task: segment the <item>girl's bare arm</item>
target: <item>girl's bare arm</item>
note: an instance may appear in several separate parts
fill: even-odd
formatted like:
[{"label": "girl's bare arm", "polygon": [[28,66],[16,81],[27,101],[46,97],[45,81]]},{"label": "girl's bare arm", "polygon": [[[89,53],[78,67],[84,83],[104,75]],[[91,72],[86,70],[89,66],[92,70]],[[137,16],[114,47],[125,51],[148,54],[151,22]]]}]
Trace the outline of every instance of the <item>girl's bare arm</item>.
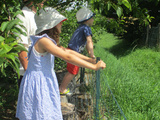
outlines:
[{"label": "girl's bare arm", "polygon": [[96,60],[92,58],[90,58],[86,56],[75,51],[70,49],[65,48],[61,46],[60,48],[61,48],[65,51],[71,53],[69,54],[73,54],[82,59],[92,63],[96,63]]},{"label": "girl's bare arm", "polygon": [[76,56],[75,54],[71,54],[71,53],[66,51],[62,49],[56,45],[49,39],[44,37],[45,38],[40,39],[35,45],[35,47],[39,49],[41,51],[45,51],[43,52],[47,51],[55,56],[60,58],[66,61],[67,62],[71,63],[80,67],[82,67],[90,69],[97,70],[101,68],[105,68],[106,66],[106,65],[103,61],[99,61],[97,64],[93,64],[81,58]]}]

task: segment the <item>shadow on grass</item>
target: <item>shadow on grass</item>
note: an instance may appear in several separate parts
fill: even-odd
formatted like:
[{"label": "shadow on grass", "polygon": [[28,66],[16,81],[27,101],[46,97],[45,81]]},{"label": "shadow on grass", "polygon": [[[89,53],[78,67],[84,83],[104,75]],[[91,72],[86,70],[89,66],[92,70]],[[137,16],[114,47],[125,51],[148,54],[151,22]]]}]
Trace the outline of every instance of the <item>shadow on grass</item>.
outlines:
[{"label": "shadow on grass", "polygon": [[137,45],[133,46],[132,46],[128,43],[122,40],[120,40],[117,44],[108,49],[105,50],[110,50],[108,51],[112,53],[112,54],[118,58],[123,57],[121,56],[125,56],[129,54],[133,51],[136,46]]}]

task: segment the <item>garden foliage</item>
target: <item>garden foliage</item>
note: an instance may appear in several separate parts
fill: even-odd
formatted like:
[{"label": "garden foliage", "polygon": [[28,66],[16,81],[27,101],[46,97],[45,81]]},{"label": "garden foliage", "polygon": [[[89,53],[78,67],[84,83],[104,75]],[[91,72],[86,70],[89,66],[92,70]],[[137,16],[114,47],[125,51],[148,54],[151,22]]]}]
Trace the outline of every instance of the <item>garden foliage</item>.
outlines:
[{"label": "garden foliage", "polygon": [[[150,15],[149,8],[147,9],[141,4],[142,0],[138,1],[130,0],[130,4],[127,0],[123,0],[123,3],[119,0],[112,2],[104,0],[90,0],[92,6],[94,6],[92,10],[96,13],[94,25],[91,27],[93,34],[93,40],[95,44],[95,50],[100,52],[95,55],[101,57],[107,64],[107,68],[105,71],[110,85],[115,95],[117,100],[122,108],[126,116],[131,120],[138,120],[144,119],[148,120],[153,119],[160,119],[159,107],[160,109],[159,86],[160,84],[158,80],[159,76],[159,62],[160,57],[157,52],[150,50],[137,50],[134,52],[129,51],[125,52],[125,55],[120,55],[120,51],[124,51],[122,47],[113,52],[113,49],[108,48],[103,46],[111,43],[106,41],[109,39],[113,42],[113,38],[105,37],[106,38],[101,38],[102,31],[106,31],[113,32],[114,34],[131,41],[131,43],[141,37],[143,31],[144,26],[151,22],[153,14]],[[15,106],[18,92],[17,83],[17,78],[19,69],[18,52],[21,50],[25,50],[21,44],[18,44],[17,38],[19,33],[24,34],[17,26],[21,21],[15,18],[17,14],[21,14],[20,10],[22,6],[21,0],[1,0],[0,3],[0,67],[0,109],[2,110],[1,117],[3,117],[4,113],[8,116],[7,111],[11,109],[15,111]],[[66,47],[74,31],[78,26],[76,19],[76,11],[80,8],[78,7],[73,11],[66,11],[66,8],[72,5],[73,0],[61,3],[57,0],[53,1],[50,0],[46,2],[47,7],[48,6],[56,7],[60,13],[67,17],[68,20],[63,23],[62,32],[60,40],[60,44]],[[56,57],[55,64],[55,70],[64,70],[67,63]],[[153,11],[157,9],[159,4],[159,0],[157,1],[150,0],[146,2],[149,4],[154,3],[155,7],[151,7],[156,9],[151,10]],[[115,11],[119,18],[108,18],[109,13],[114,13]],[[75,2],[79,6],[83,4],[82,2]],[[43,0],[37,0],[35,4],[40,2]],[[104,39],[103,43],[98,42]],[[131,8],[135,11],[130,12]],[[133,18],[138,18],[138,20],[132,19]],[[119,55],[117,58],[114,56]],[[132,16],[130,20],[129,16]],[[131,55],[127,57],[130,53]]]},{"label": "garden foliage", "polygon": [[[20,24],[20,20],[16,18],[17,15],[22,13],[21,12],[22,3],[19,3],[19,0],[2,0],[4,1],[0,1],[0,10],[1,8],[0,14],[1,12],[0,21],[0,92],[0,108],[3,110],[0,112],[1,116],[0,119],[3,119],[3,117],[7,116],[9,117],[8,109],[12,114],[12,117],[15,112],[15,106],[18,94],[17,79],[19,75],[19,65],[18,54],[21,50],[25,50],[24,46],[20,44],[18,44],[18,39],[17,39],[19,34],[23,34],[26,35],[16,26]],[[56,1],[47,1],[46,5],[48,6],[52,6],[57,7],[59,12],[65,16],[66,16],[68,20],[64,22],[62,29],[60,44],[66,47],[73,33],[78,26],[76,19],[76,12],[78,8],[77,6],[77,9],[73,11],[66,11],[65,9],[71,5],[69,3],[64,5],[64,2],[62,6],[58,6],[61,4],[59,2],[57,5]],[[63,60],[56,58],[55,63],[56,63],[55,68],[55,70],[61,70],[65,69],[66,64]],[[94,34],[95,32],[100,33],[103,29],[97,26],[99,25],[97,23],[96,29],[92,28]],[[82,4],[81,2],[77,4],[80,6]],[[100,13],[96,15],[100,16]],[[40,1],[36,1],[39,2],[43,0],[41,0]],[[94,41],[96,41],[95,38]]]},{"label": "garden foliage", "polygon": [[[19,25],[21,21],[19,19],[15,19],[17,14],[18,14],[22,13],[15,7],[9,7],[14,4],[16,7],[16,2],[12,1],[11,0],[10,4],[1,3],[0,5],[1,9],[1,20],[0,25],[1,23],[0,30],[0,73],[6,76],[7,75],[7,71],[4,70],[9,66],[12,68],[18,73],[19,69],[19,64],[18,55],[17,53],[21,51],[19,50],[23,50],[27,51],[25,49],[22,45],[18,44],[17,40],[18,34],[24,34],[17,26],[18,25]],[[15,34],[16,32],[17,34]]]}]

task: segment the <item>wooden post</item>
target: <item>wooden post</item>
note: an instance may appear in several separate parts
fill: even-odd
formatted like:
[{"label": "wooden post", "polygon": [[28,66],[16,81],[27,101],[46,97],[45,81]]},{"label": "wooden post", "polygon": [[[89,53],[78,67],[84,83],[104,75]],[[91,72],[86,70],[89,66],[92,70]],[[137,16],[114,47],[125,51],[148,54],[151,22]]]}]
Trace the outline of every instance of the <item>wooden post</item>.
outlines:
[{"label": "wooden post", "polygon": [[149,37],[149,25],[147,25],[146,38],[146,40],[145,45],[148,46],[149,45],[148,41]]},{"label": "wooden post", "polygon": [[160,22],[158,25],[158,32],[157,41],[157,45],[160,49]]}]

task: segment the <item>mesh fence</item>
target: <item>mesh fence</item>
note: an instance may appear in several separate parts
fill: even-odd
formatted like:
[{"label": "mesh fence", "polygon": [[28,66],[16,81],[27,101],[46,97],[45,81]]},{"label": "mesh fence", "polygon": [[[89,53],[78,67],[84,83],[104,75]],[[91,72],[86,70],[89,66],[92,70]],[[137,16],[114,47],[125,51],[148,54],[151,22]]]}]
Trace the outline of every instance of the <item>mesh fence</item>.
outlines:
[{"label": "mesh fence", "polygon": [[[71,83],[73,87],[72,87],[71,91],[74,93],[69,97],[69,102],[73,103],[75,106],[75,110],[79,116],[82,120],[127,120],[115,97],[112,92],[107,82],[107,80],[105,74],[102,70],[96,71],[95,73],[95,71],[82,68],[81,68],[80,72],[74,79]],[[75,120],[77,119],[79,118],[75,118]]]},{"label": "mesh fence", "polygon": [[149,30],[148,44],[150,47],[156,46],[157,44],[158,36],[159,32],[158,31],[158,27],[151,27],[153,28]]},{"label": "mesh fence", "polygon": [[145,42],[146,46],[151,47],[153,47],[160,46],[160,25],[159,23],[156,27],[152,27],[148,25],[146,28],[146,32],[143,33],[143,40],[145,40]]}]

